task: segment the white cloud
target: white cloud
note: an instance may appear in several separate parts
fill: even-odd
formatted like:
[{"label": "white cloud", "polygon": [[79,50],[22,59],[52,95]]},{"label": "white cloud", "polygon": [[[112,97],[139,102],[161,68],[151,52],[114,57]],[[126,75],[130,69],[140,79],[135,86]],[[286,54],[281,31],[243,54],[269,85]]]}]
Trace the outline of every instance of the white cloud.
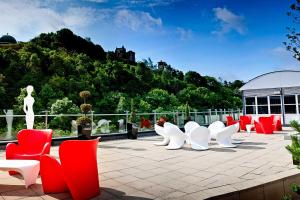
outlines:
[{"label": "white cloud", "polygon": [[181,1],[183,0],[124,0],[119,3],[124,5],[124,4],[128,6],[139,6],[150,7],[154,7],[167,6],[176,2]]},{"label": "white cloud", "polygon": [[244,23],[244,17],[235,14],[229,10],[225,8],[222,8],[218,7],[213,9],[214,14],[217,21],[220,22],[220,30],[215,31],[212,33],[219,35],[223,35],[232,31],[235,31],[239,33],[240,34],[245,34],[246,30],[246,27]]},{"label": "white cloud", "polygon": [[28,0],[20,1],[16,0],[8,1],[0,1],[0,5],[1,9],[0,16],[0,35],[3,34],[8,33],[16,37],[17,40],[22,41],[26,41],[29,39],[34,37],[43,32],[49,32],[56,31],[62,28],[69,28],[75,31],[81,28],[83,28],[98,20],[105,18],[107,14],[105,10],[99,11],[98,10],[86,7],[70,7],[63,11],[64,12],[59,12],[53,9],[48,6],[44,2],[36,0]]},{"label": "white cloud", "polygon": [[133,11],[126,9],[121,9],[123,10],[118,10],[115,17],[115,23],[120,27],[126,27],[134,31],[148,30],[153,30],[158,27],[162,26],[162,22],[161,18],[155,18],[151,16],[148,12]]},{"label": "white cloud", "polygon": [[176,30],[179,35],[181,41],[182,40],[187,40],[192,38],[193,33],[190,29],[186,29],[178,27]]},{"label": "white cloud", "polygon": [[85,1],[97,3],[104,3],[108,1],[106,0],[83,0]]},{"label": "white cloud", "polygon": [[276,59],[277,66],[273,67],[276,70],[290,69],[299,70],[300,68],[300,63],[297,59],[293,58],[293,54],[291,52],[287,51],[285,47],[281,46],[279,46],[270,50],[270,56],[274,57],[271,59],[275,60]]}]

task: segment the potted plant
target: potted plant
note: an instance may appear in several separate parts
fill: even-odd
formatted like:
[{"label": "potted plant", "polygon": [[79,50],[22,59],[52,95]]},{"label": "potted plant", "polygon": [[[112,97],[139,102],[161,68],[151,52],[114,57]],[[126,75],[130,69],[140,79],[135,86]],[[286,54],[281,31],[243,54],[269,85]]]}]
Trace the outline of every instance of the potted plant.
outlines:
[{"label": "potted plant", "polygon": [[131,111],[129,119],[127,125],[127,135],[128,139],[137,139],[138,128],[135,123],[136,123],[136,112],[134,106],[134,102],[132,98],[131,100]]},{"label": "potted plant", "polygon": [[162,116],[158,119],[160,120],[157,120],[156,124],[162,127],[163,127],[164,124],[167,120],[167,118],[163,116]]},{"label": "potted plant", "polygon": [[190,111],[190,107],[187,101],[185,107],[184,113],[185,111],[185,115],[184,124],[185,124],[189,121],[191,121]]},{"label": "potted plant", "polygon": [[91,127],[92,122],[91,120],[87,115],[91,110],[92,109],[92,105],[86,103],[86,99],[92,94],[88,91],[81,91],[79,94],[79,96],[83,99],[84,103],[80,105],[80,108],[84,116],[79,117],[76,121],[77,123],[78,133],[78,137],[81,139],[89,139],[91,138],[92,126]]},{"label": "potted plant", "polygon": [[300,161],[300,146],[299,137],[300,129],[300,125],[296,120],[292,120],[290,123],[290,126],[298,133],[291,135],[291,139],[292,141],[291,145],[287,145],[286,148],[292,155],[293,163],[295,165],[299,165]]}]

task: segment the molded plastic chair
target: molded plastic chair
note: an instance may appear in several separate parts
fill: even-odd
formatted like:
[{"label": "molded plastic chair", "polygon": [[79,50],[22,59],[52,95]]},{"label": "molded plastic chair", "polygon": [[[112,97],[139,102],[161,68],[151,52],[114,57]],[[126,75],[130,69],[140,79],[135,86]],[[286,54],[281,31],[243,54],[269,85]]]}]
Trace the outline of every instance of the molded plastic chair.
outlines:
[{"label": "molded plastic chair", "polygon": [[[238,132],[240,127],[239,123],[234,124],[233,125],[235,128],[235,132],[233,133],[237,133]],[[236,144],[240,144],[243,142],[241,141],[235,140],[231,138],[231,143]]]},{"label": "molded plastic chair", "polygon": [[40,130],[36,129],[24,129],[20,131],[17,133],[18,144],[12,143],[8,143],[6,147],[6,159],[14,159],[35,160],[40,160],[41,155],[50,153],[51,142],[52,140],[52,135],[53,131],[50,129],[44,129]]},{"label": "molded plastic chair", "polygon": [[226,126],[229,126],[234,124],[239,123],[239,121],[235,121],[233,117],[231,116],[226,116],[227,122],[226,121]]},{"label": "molded plastic chair", "polygon": [[197,150],[206,150],[208,149],[208,145],[210,137],[210,134],[208,128],[201,126],[196,126],[198,127],[194,127],[190,132],[190,134],[191,148]]},{"label": "molded plastic chair", "polygon": [[212,139],[216,139],[216,136],[218,132],[219,132],[225,128],[225,126],[223,122],[220,121],[216,121],[212,123],[208,126],[208,128],[210,132],[210,136]]},{"label": "molded plastic chair", "polygon": [[257,133],[272,134],[273,134],[273,121],[271,117],[259,117],[259,122],[254,121],[255,128]]},{"label": "molded plastic chair", "polygon": [[190,137],[190,133],[192,129],[196,127],[200,127],[200,125],[196,122],[194,121],[190,121],[188,122],[184,125],[185,133],[187,137],[186,142],[187,144],[191,144]]},{"label": "molded plastic chair", "polygon": [[164,124],[164,128],[169,127],[177,127],[178,128],[176,125],[169,122],[165,122]]},{"label": "molded plastic chair", "polygon": [[272,120],[273,124],[273,131],[282,131],[282,130],[281,115],[271,115]]},{"label": "molded plastic chair", "polygon": [[245,116],[247,115],[243,116],[240,116],[240,130],[244,130],[245,131],[246,130],[246,126],[247,124],[251,124],[252,118],[252,116],[251,115]]},{"label": "molded plastic chair", "polygon": [[[186,136],[177,126],[173,125],[168,125],[164,128],[167,136],[169,137],[170,141],[167,147],[165,148],[171,150],[178,149],[182,148],[186,139]],[[164,126],[166,124],[165,122]]]},{"label": "molded plastic chair", "polygon": [[65,141],[60,145],[59,150],[60,163],[53,157],[49,155],[43,155],[41,159],[40,168],[40,172],[42,183],[43,189],[45,193],[58,193],[63,192],[70,191],[73,199],[77,200],[81,200],[90,199],[100,194],[98,171],[97,162],[97,145],[99,141],[99,138],[92,140],[73,140]]},{"label": "molded plastic chair", "polygon": [[154,127],[155,131],[157,134],[162,136],[163,137],[163,141],[162,142],[154,143],[155,145],[160,146],[164,146],[168,144],[170,140],[169,139],[165,133],[164,127],[158,126],[160,125],[155,124]]},{"label": "molded plastic chair", "polygon": [[229,148],[233,148],[237,146],[233,144],[232,145],[232,141],[231,136],[235,133],[236,129],[237,128],[233,125],[226,127],[221,130],[221,131],[217,133],[216,138],[216,140],[221,147]]}]

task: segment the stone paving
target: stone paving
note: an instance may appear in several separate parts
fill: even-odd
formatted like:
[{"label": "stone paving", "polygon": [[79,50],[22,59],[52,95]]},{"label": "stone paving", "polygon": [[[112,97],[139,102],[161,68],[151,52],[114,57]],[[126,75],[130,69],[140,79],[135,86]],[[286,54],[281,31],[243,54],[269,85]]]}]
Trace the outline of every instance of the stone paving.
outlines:
[{"label": "stone paving", "polygon": [[[234,137],[243,141],[237,148],[220,148],[214,140],[210,145],[210,149],[206,151],[198,151],[192,150],[187,144],[183,149],[177,150],[167,150],[161,146],[155,146],[152,144],[162,139],[158,136],[141,138],[137,140],[120,140],[100,142],[98,150],[98,162],[101,191],[101,195],[94,199],[109,200],[127,199],[130,200],[168,199],[197,200],[246,188],[300,172],[292,165],[291,157],[284,147],[291,142],[288,140],[284,140],[284,133],[278,133],[271,135],[265,135],[253,133],[249,134],[245,133],[237,133]],[[24,181],[20,176],[11,177],[5,172],[0,172],[0,199],[71,199],[70,195],[66,193],[45,195],[42,190],[41,181],[39,177],[37,184],[31,186],[26,190],[24,186]],[[58,147],[52,147],[51,154],[57,156]],[[0,151],[1,156],[4,156],[4,151]]]}]

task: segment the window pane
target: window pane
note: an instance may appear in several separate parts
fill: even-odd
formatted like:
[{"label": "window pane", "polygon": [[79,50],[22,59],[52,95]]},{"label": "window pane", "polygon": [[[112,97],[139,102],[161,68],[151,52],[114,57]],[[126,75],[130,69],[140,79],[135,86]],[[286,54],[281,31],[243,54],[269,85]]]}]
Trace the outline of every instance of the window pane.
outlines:
[{"label": "window pane", "polygon": [[268,106],[258,106],[258,114],[268,114]]},{"label": "window pane", "polygon": [[255,106],[246,106],[246,114],[256,114],[255,111]]},{"label": "window pane", "polygon": [[296,103],[295,99],[295,95],[286,95],[288,96],[284,96],[284,104],[295,104]]},{"label": "window pane", "polygon": [[280,96],[270,96],[270,102],[271,106],[273,104],[281,104],[281,101]]},{"label": "window pane", "polygon": [[267,105],[268,104],[267,99],[267,97],[257,97],[257,101],[258,105]]},{"label": "window pane", "polygon": [[281,106],[270,106],[271,114],[281,114]]},{"label": "window pane", "polygon": [[285,105],[285,113],[290,114],[295,114],[296,112],[296,105]]},{"label": "window pane", "polygon": [[245,99],[246,101],[246,105],[255,105],[255,97],[247,97]]}]

